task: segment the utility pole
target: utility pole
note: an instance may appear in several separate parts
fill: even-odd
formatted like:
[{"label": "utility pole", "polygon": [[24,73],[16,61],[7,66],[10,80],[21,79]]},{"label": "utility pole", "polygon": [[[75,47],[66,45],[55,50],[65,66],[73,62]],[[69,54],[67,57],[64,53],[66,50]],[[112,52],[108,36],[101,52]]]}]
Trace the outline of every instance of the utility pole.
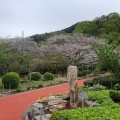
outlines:
[{"label": "utility pole", "polygon": [[22,38],[24,38],[24,31],[22,31]]}]

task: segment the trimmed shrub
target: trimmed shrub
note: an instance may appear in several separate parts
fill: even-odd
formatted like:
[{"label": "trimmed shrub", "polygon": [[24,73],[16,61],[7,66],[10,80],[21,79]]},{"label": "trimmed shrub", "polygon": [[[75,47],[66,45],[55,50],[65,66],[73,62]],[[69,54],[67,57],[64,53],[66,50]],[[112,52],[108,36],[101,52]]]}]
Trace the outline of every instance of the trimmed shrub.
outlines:
[{"label": "trimmed shrub", "polygon": [[17,88],[19,84],[20,80],[20,79],[19,75],[15,72],[8,72],[10,73],[6,73],[3,77],[2,80],[2,84],[4,84],[4,88],[9,89],[9,87],[12,89]]},{"label": "trimmed shrub", "polygon": [[120,100],[120,91],[117,91],[114,90],[110,91],[110,97],[115,101],[116,101]]},{"label": "trimmed shrub", "polygon": [[53,80],[54,78],[54,74],[50,73],[51,72],[46,72],[43,76],[45,80]]},{"label": "trimmed shrub", "polygon": [[[31,75],[31,80],[35,81],[39,81],[41,79],[42,75],[38,72],[32,72]],[[28,76],[29,80],[30,78],[30,73]]]}]

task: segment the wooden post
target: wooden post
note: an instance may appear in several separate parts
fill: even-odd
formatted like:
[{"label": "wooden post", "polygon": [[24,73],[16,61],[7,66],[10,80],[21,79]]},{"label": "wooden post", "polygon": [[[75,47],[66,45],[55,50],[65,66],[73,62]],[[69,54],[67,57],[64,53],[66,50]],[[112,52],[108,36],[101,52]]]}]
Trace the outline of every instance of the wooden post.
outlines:
[{"label": "wooden post", "polygon": [[74,108],[77,108],[78,100],[77,102],[78,98],[78,94],[77,83],[77,67],[75,66],[69,66],[67,70],[67,79],[69,87],[70,100],[71,102],[70,101],[70,106]]}]

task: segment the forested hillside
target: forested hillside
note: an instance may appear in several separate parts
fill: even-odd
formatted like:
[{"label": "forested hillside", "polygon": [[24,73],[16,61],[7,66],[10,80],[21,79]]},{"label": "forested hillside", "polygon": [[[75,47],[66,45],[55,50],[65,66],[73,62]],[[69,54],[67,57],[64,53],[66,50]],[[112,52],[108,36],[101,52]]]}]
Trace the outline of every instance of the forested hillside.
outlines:
[{"label": "forested hillside", "polygon": [[94,20],[90,21],[82,21],[71,26],[60,31],[52,32],[51,33],[39,34],[31,36],[34,40],[34,41],[39,42],[46,40],[46,39],[51,37],[52,36],[57,35],[62,33],[63,34],[71,34],[73,35],[81,33],[86,34],[90,36],[94,36],[99,37],[103,39],[105,39],[108,44],[114,44],[119,45],[120,41],[120,14],[116,13],[111,13],[107,15],[103,15],[99,17],[96,17]]},{"label": "forested hillside", "polygon": [[74,34],[81,33],[89,35],[94,36],[100,37],[106,39],[106,40],[109,44],[113,43],[111,44],[117,44],[117,46],[120,42],[120,14],[116,13],[111,13],[107,15],[103,15],[100,17],[96,17],[94,20],[90,21],[85,21],[79,22],[74,31],[73,32]]}]

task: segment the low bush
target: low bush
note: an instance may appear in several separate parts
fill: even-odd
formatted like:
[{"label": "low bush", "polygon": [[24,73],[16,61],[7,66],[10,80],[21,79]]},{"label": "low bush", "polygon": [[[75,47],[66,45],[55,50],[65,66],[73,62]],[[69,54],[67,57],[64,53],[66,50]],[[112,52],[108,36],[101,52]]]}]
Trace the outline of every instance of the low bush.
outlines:
[{"label": "low bush", "polygon": [[32,87],[30,86],[26,88],[28,89],[26,90],[32,90]]},{"label": "low bush", "polygon": [[116,101],[120,100],[120,91],[113,90],[111,91],[110,92],[110,97],[115,101]]},{"label": "low bush", "polygon": [[67,116],[66,116],[65,112],[54,111],[51,117],[50,116],[50,120],[68,120]]},{"label": "low bush", "polygon": [[9,88],[12,89],[17,88],[19,84],[20,80],[20,79],[19,75],[15,72],[8,72],[10,73],[6,73],[3,77],[2,80],[2,84],[4,84],[4,88],[9,89]]},{"label": "low bush", "polygon": [[51,72],[46,72],[43,76],[45,81],[46,80],[53,80],[54,78],[54,74],[50,73]]},{"label": "low bush", "polygon": [[38,88],[42,88],[43,86],[43,84],[39,84],[38,87]]},{"label": "low bush", "polygon": [[35,89],[37,87],[34,85],[30,87],[33,89]]},{"label": "low bush", "polygon": [[[39,81],[41,79],[42,75],[38,72],[32,72],[31,75],[31,80],[35,81]],[[28,76],[29,80],[30,78],[30,73]]]},{"label": "low bush", "polygon": [[120,84],[116,83],[118,84],[113,85],[113,89],[116,90],[120,90]]},{"label": "low bush", "polygon": [[95,84],[94,86],[89,89],[91,90],[95,90],[96,91],[101,90],[105,90],[107,88],[104,86],[99,84]]},{"label": "low bush", "polygon": [[89,90],[89,87],[83,86],[81,87],[79,87],[78,90],[79,92],[83,92],[84,90],[84,92]]},{"label": "low bush", "polygon": [[109,92],[111,91],[107,90],[102,90],[104,91],[89,91],[88,94],[89,99],[98,103],[102,106],[106,106],[115,105],[115,104],[111,98],[110,97]]},{"label": "low bush", "polygon": [[100,84],[104,86],[109,89],[113,88],[113,87],[115,84],[120,83],[120,80],[114,78],[109,75],[107,76],[103,76],[94,78],[94,79],[89,81],[85,81],[84,84],[85,86],[89,86],[89,87],[94,85],[95,84],[99,83]]}]

